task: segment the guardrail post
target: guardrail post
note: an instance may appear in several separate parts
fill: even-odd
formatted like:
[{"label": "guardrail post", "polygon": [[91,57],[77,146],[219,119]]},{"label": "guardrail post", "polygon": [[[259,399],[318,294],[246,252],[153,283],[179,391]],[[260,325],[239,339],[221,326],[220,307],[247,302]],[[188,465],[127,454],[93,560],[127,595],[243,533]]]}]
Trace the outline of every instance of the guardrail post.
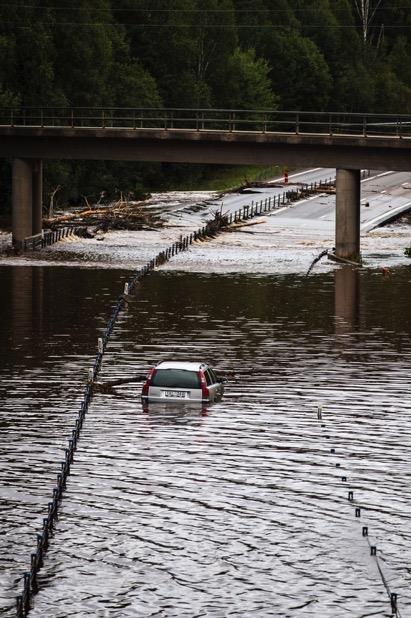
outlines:
[{"label": "guardrail post", "polygon": [[390,595],[391,609],[392,613],[397,613],[398,610],[397,601],[398,596],[397,593],[392,593],[392,591]]},{"label": "guardrail post", "polygon": [[102,128],[105,128],[106,127],[105,120],[105,112],[103,108],[102,113]]},{"label": "guardrail post", "polygon": [[299,115],[297,112],[296,116],[295,127],[295,132],[298,136],[299,132]]},{"label": "guardrail post", "polygon": [[363,137],[366,137],[367,135],[367,121],[365,116],[363,116],[363,128],[362,133]]},{"label": "guardrail post", "polygon": [[74,112],[72,108],[71,111],[71,127],[74,128]]},{"label": "guardrail post", "polygon": [[330,113],[329,115],[329,123],[328,121],[329,127],[329,134],[331,137],[333,133],[332,132],[332,117]]}]

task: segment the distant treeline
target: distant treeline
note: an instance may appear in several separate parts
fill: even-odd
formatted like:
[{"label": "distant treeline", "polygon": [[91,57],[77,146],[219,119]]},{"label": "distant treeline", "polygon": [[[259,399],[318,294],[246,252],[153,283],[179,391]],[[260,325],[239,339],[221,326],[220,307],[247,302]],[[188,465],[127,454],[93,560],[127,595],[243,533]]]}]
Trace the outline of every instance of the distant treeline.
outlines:
[{"label": "distant treeline", "polygon": [[[411,0],[70,0],[12,0],[0,6],[0,106],[112,106],[219,107],[247,109],[268,108],[327,111],[407,113],[411,111]],[[84,194],[93,200],[103,189],[110,197],[120,190],[140,193],[146,189],[178,183],[181,174],[203,174],[204,170],[170,165],[59,161],[46,164],[47,191],[61,184],[62,189],[55,198],[77,200]],[[9,163],[3,163],[3,188],[8,185]]]}]

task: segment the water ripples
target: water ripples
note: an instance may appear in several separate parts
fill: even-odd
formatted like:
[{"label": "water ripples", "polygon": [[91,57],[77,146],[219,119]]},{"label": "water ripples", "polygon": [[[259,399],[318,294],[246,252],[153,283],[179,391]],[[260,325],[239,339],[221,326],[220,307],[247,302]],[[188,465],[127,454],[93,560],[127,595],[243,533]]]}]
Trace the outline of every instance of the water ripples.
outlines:
[{"label": "water ripples", "polygon": [[[226,277],[157,273],[150,276],[116,328],[103,362],[102,381],[143,373],[150,362],[169,357],[207,360],[231,378],[223,401],[211,407],[140,406],[139,384],[118,387],[112,395],[96,394],[83,429],[56,530],[39,579],[40,591],[33,604],[32,617],[135,616],[325,616],[390,616],[388,598],[361,527],[368,524],[371,542],[377,544],[380,563],[393,591],[398,592],[402,617],[411,609],[410,578],[411,497],[409,371],[411,352],[407,299],[410,272],[405,269],[393,276],[384,295],[379,293],[379,280],[366,272],[360,276],[361,297],[354,314],[337,310],[333,274],[317,276],[306,282],[300,277]],[[89,354],[97,334],[81,327],[78,318],[76,337],[65,346],[70,358],[50,365],[43,358],[16,375],[7,374],[7,392],[2,391],[4,428],[1,444],[3,494],[12,506],[2,510],[7,532],[0,541],[5,559],[0,564],[4,586],[0,602],[0,614],[8,615],[16,578],[23,571],[38,520],[46,505],[50,484],[70,420]],[[119,274],[105,272],[105,284],[116,296]],[[101,324],[101,301],[98,297],[82,315],[88,325],[98,305]],[[97,285],[90,270],[86,278],[93,291]],[[317,419],[317,403],[323,404],[323,419]],[[63,320],[58,329],[61,336],[70,324]],[[354,490],[355,505],[347,500],[348,489]],[[355,518],[355,506],[362,506],[361,518]],[[14,397],[9,391],[23,378]],[[16,420],[12,412],[15,402],[20,410]],[[60,391],[53,399],[54,386],[60,382]]]}]

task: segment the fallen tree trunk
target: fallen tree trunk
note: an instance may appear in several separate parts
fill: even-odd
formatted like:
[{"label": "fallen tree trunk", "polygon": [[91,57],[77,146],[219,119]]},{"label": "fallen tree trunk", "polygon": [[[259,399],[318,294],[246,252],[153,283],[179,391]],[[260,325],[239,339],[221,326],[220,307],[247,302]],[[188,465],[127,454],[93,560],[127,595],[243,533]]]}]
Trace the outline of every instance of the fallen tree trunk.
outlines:
[{"label": "fallen tree trunk", "polygon": [[140,202],[131,202],[120,200],[112,205],[106,206],[87,207],[77,211],[43,219],[44,226],[54,230],[65,223],[74,223],[81,226],[96,226],[104,231],[111,229],[140,229],[144,226],[150,226],[152,227],[161,225],[161,221],[158,215],[145,211]]}]

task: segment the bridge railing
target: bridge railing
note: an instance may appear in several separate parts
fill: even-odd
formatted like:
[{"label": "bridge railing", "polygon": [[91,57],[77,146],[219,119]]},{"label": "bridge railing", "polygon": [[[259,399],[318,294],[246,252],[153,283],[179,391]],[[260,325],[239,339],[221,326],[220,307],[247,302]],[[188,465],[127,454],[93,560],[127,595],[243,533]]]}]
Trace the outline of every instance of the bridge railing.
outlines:
[{"label": "bridge railing", "polygon": [[373,114],[352,114],[337,112],[323,112],[259,110],[199,109],[167,108],[120,108],[116,107],[84,108],[59,107],[51,108],[29,107],[27,108],[0,108],[0,126],[14,127],[87,128],[114,129],[118,128],[139,129],[214,131],[240,132],[279,133],[289,134],[352,135],[367,137],[380,136],[411,137],[411,115]]}]

